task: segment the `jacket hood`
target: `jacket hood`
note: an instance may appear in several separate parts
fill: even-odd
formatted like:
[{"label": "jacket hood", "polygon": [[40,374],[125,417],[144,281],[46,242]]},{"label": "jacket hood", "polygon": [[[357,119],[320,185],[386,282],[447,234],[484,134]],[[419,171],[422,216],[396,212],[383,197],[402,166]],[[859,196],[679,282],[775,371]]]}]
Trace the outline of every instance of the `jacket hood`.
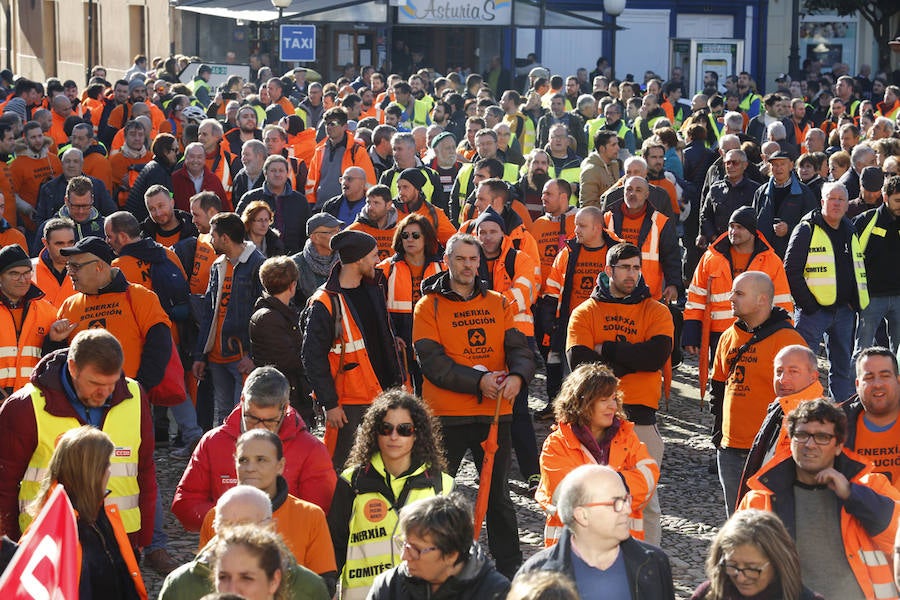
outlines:
[{"label": "jacket hood", "polygon": [[15,141],[14,152],[16,156],[28,156],[34,158],[41,158],[47,156],[48,151],[53,142],[52,138],[45,135],[43,144],[41,150],[37,153],[32,152],[28,147],[26,140],[24,138],[20,138]]},{"label": "jacket hood", "polygon": [[[441,591],[446,588],[450,591],[457,589],[462,592],[472,584],[493,569],[493,562],[477,542],[473,542],[466,563],[458,574],[447,579],[441,586]],[[407,563],[405,560],[399,567],[399,571],[404,577],[409,578],[412,585],[430,585],[420,579],[410,576]]]},{"label": "jacket hood", "polygon": [[125,246],[123,246],[119,254],[121,256],[131,256],[148,263],[155,264],[169,259],[164,247],[150,238],[143,238]]},{"label": "jacket hood", "polygon": [[387,219],[385,227],[381,228],[372,220],[368,217],[367,205],[364,205],[357,217],[357,221],[372,228],[387,230],[396,227],[398,220],[398,211],[392,202],[388,206],[388,210]]},{"label": "jacket hood", "polygon": [[590,297],[599,302],[607,303],[628,304],[637,304],[650,297],[650,291],[642,276],[631,294],[623,298],[614,297],[611,293],[609,287],[609,278],[605,272],[598,273],[597,284]]},{"label": "jacket hood", "polygon": [[108,154],[107,149],[101,143],[94,141],[96,142],[91,143],[88,148],[83,151],[83,155],[85,158],[89,155],[94,154],[98,154],[101,156],[106,157]]},{"label": "jacket hood", "polygon": [[[464,301],[469,300],[460,296],[450,287],[450,273],[448,269],[430,276],[424,279],[421,285],[423,295],[432,294],[436,294],[441,295],[450,300],[457,301]],[[475,277],[475,293],[485,295],[488,290],[485,282],[479,277]]]},{"label": "jacket hood", "polygon": [[[778,306],[774,306],[768,319],[757,327],[756,330],[766,329],[778,322],[786,322],[789,326],[792,322],[792,316],[785,310]],[[738,320],[735,324],[736,327],[746,332],[754,331],[742,320]]]}]

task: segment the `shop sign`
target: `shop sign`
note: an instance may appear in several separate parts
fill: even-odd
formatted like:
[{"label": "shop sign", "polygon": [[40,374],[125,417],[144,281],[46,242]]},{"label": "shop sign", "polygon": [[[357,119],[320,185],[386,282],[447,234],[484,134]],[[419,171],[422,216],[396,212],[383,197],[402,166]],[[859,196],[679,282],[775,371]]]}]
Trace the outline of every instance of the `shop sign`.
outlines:
[{"label": "shop sign", "polygon": [[408,0],[405,6],[398,7],[398,24],[421,25],[490,25],[504,26],[511,24],[512,8],[512,0]]}]

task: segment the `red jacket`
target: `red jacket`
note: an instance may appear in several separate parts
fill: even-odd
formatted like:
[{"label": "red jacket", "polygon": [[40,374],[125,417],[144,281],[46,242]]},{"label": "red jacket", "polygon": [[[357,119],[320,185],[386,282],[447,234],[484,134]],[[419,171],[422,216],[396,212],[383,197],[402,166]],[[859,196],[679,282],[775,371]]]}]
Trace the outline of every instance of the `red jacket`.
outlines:
[{"label": "red jacket", "polygon": [[[224,492],[237,484],[234,456],[236,442],[241,433],[242,410],[240,404],[226,419],[223,425],[206,433],[199,443],[176,489],[171,510],[188,531],[200,531],[204,517]],[[288,407],[278,434],[283,443],[286,462],[284,474],[291,495],[315,504],[328,513],[337,479],[329,453],[323,443],[309,432],[299,415],[292,407]]]},{"label": "red jacket", "polygon": [[[20,534],[18,522],[18,484],[23,479],[26,469],[38,443],[34,406],[27,388],[23,388],[12,395],[0,408],[0,470],[0,525],[3,533],[17,540]],[[139,504],[141,515],[141,530],[129,536],[135,544],[141,547],[149,545],[152,537],[157,491],[155,464],[153,460],[154,444],[154,432],[149,402],[144,401],[142,405],[140,428],[142,441],[138,455],[138,466]],[[72,418],[74,427],[87,424],[78,415],[62,388],[61,374],[66,364],[69,350],[63,349],[45,356],[37,365],[31,376],[31,383],[43,391],[46,398],[46,410],[53,415]],[[125,378],[121,377],[114,388],[110,404],[114,406],[130,398]]]},{"label": "red jacket", "polygon": [[[193,184],[185,168],[176,169],[172,174],[172,191],[176,209],[190,212],[190,199],[196,192]],[[226,193],[221,182],[212,171],[205,167],[203,176],[202,191],[213,191],[222,201],[223,207],[223,211],[229,212],[234,210],[230,200],[230,195]]]}]

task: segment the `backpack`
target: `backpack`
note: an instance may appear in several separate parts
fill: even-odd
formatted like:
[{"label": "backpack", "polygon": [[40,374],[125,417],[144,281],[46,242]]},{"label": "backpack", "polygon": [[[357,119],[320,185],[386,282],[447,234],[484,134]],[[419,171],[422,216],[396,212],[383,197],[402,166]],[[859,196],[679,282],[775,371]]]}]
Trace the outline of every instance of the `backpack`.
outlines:
[{"label": "backpack", "polygon": [[187,320],[190,315],[190,289],[187,280],[178,268],[170,260],[166,259],[158,262],[150,263],[150,274],[153,290],[157,295],[164,310],[173,322],[179,322]]}]

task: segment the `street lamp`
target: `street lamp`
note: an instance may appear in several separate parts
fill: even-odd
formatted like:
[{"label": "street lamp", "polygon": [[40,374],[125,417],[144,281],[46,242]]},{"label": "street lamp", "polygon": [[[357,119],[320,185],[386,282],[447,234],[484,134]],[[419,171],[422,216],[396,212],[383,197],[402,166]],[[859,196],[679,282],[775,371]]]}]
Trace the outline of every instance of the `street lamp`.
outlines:
[{"label": "street lamp", "polygon": [[290,7],[292,0],[270,0],[273,6],[278,9],[278,16],[276,24],[276,37],[279,51],[279,69],[283,70],[283,64],[281,64],[282,42],[280,34],[280,26],[282,22],[284,9]]},{"label": "street lamp", "polygon": [[611,79],[615,77],[616,49],[616,33],[619,28],[616,22],[617,17],[622,14],[626,6],[626,0],[604,0],[603,4],[605,13],[611,17],[611,43],[610,66],[610,73]]},{"label": "street lamp", "polygon": [[280,25],[283,17],[283,13],[284,9],[290,7],[293,0],[270,0],[273,6],[278,9],[278,25]]}]

